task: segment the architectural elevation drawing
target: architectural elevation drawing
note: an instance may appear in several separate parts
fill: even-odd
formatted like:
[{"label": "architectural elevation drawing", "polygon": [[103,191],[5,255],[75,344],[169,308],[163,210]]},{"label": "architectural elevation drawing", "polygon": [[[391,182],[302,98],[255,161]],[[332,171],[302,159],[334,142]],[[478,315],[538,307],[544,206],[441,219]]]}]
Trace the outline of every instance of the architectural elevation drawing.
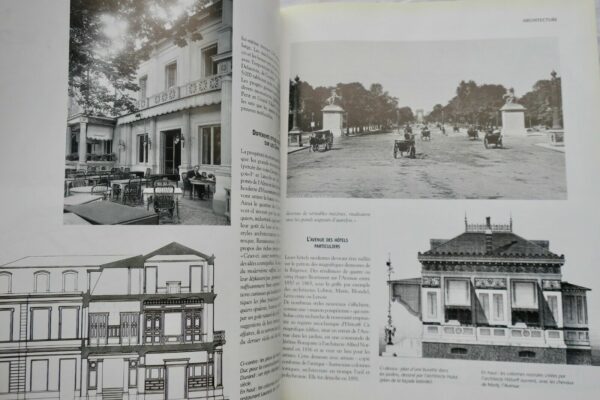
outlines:
[{"label": "architectural elevation drawing", "polygon": [[[563,280],[561,270],[565,262],[565,256],[552,253],[548,240],[528,240],[513,233],[512,218],[509,224],[492,224],[489,216],[484,224],[471,224],[465,219],[465,231],[452,239],[430,239],[430,250],[417,253],[421,267],[421,277],[397,280],[391,279],[391,261],[388,262],[389,310],[381,354],[385,356],[420,356],[430,358],[441,358],[561,364],[592,364],[592,356],[588,323],[587,294],[590,289]],[[421,319],[420,334],[412,335],[406,331],[412,317]],[[403,307],[409,314],[406,321],[393,320],[392,315],[395,307]]]},{"label": "architectural elevation drawing", "polygon": [[223,399],[222,361],[225,332],[216,330],[214,324],[214,278],[215,258],[174,242],[145,255],[132,256],[42,256],[26,257],[0,267],[0,399]]}]

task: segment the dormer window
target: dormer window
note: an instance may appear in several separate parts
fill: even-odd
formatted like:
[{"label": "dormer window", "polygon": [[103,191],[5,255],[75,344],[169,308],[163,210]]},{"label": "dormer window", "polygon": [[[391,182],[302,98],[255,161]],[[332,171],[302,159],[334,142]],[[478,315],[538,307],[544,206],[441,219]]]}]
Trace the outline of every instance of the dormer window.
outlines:
[{"label": "dormer window", "polygon": [[513,308],[532,309],[537,309],[537,294],[535,284],[534,282],[513,282]]},{"label": "dormer window", "polygon": [[49,272],[45,271],[39,271],[34,274],[34,292],[49,292],[50,290]]},{"label": "dormer window", "polygon": [[78,273],[75,271],[66,271],[64,272],[63,273],[63,291],[66,292],[73,292],[77,291],[77,281]]}]

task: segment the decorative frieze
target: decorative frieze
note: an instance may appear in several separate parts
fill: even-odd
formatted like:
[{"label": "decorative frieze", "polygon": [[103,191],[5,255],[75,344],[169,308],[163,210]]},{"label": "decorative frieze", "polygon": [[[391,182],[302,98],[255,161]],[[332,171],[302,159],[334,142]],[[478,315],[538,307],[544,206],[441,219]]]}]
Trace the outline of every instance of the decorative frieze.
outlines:
[{"label": "decorative frieze", "polygon": [[542,284],[543,290],[547,291],[550,290],[556,290],[560,291],[561,289],[561,281],[559,280],[542,280]]},{"label": "decorative frieze", "polygon": [[422,270],[429,272],[475,272],[498,273],[533,273],[560,274],[560,266],[550,265],[527,265],[529,266],[514,265],[510,266],[488,265],[442,264],[423,264]]},{"label": "decorative frieze", "polygon": [[425,287],[440,287],[440,277],[432,276],[423,276],[422,279],[422,286]]},{"label": "decorative frieze", "polygon": [[474,278],[474,284],[477,289],[507,289],[507,282],[505,278]]}]

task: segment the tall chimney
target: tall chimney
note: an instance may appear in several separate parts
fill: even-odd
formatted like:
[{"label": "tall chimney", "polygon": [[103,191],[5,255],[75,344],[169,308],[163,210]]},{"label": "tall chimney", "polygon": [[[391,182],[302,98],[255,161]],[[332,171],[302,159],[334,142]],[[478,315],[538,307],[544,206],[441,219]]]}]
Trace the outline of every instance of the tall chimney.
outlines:
[{"label": "tall chimney", "polygon": [[488,254],[492,252],[492,233],[491,218],[488,216],[486,219],[485,241],[485,250],[486,254]]}]

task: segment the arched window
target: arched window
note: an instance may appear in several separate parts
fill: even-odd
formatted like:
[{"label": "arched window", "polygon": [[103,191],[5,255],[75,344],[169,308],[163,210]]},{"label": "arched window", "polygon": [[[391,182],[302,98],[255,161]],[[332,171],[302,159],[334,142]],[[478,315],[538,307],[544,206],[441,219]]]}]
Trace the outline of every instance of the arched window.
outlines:
[{"label": "arched window", "polygon": [[8,272],[0,272],[0,294],[4,294],[11,293],[12,291],[12,275]]},{"label": "arched window", "polygon": [[67,271],[63,272],[63,291],[66,292],[73,292],[77,291],[77,283],[78,273],[75,271],[69,270],[71,271]]},{"label": "arched window", "polygon": [[469,351],[465,348],[457,347],[453,347],[455,348],[451,348],[450,352],[452,353],[450,354],[461,355],[466,355],[468,352]]},{"label": "arched window", "polygon": [[34,274],[34,292],[49,292],[50,290],[50,283],[49,279],[50,275],[49,272],[45,271],[39,271]]}]

